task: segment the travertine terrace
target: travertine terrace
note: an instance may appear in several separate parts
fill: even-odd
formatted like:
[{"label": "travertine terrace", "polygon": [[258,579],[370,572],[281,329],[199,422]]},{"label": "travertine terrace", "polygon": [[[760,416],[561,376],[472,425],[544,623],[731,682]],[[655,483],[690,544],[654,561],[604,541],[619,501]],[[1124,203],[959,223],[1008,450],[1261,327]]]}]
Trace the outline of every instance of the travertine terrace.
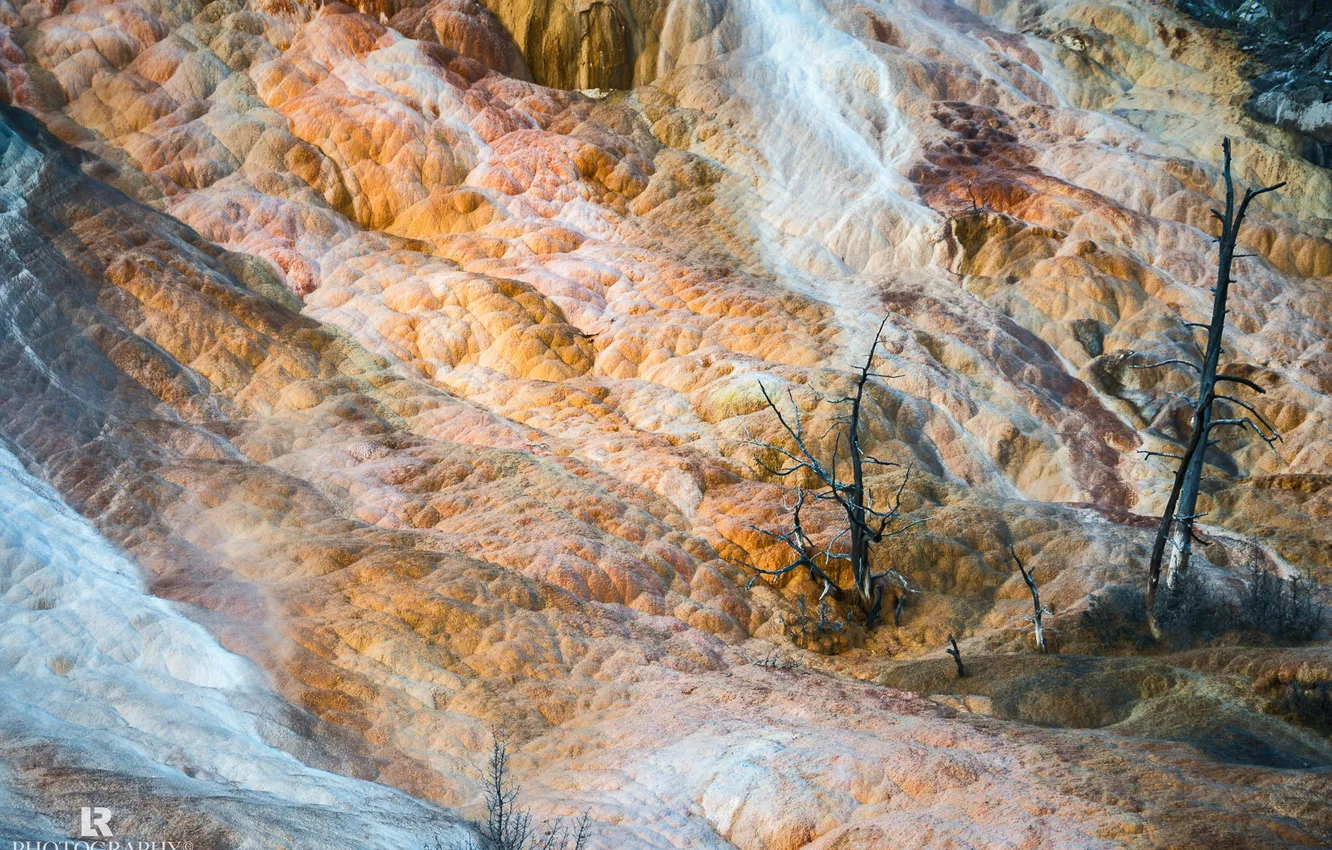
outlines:
[{"label": "travertine terrace", "polygon": [[[1251,211],[1232,299],[1227,353],[1269,391],[1255,404],[1285,435],[1275,450],[1238,432],[1226,435],[1208,482],[1197,568],[1224,585],[1255,566],[1332,585],[1332,173],[1302,158],[1296,136],[1250,117],[1246,59],[1231,42],[1155,0],[483,0],[120,0],[0,0],[0,514],[0,839],[52,840],[76,833],[82,806],[111,806],[118,836],[190,841],[193,848],[415,848],[462,840],[481,803],[482,760],[497,726],[510,735],[524,802],[541,818],[591,812],[596,850],[1332,846],[1332,744],[1262,712],[1263,687],[1332,679],[1327,643],[1291,650],[1214,647],[1170,658],[1050,660],[1029,655],[1027,591],[1006,556],[1018,544],[1065,632],[1101,586],[1139,582],[1173,468],[1137,450],[1167,451],[1187,424],[1188,371],[1130,367],[1188,353],[1209,307],[1221,138],[1232,137],[1242,186],[1288,182]],[[792,492],[756,465],[752,440],[780,438],[759,386],[797,406],[819,435],[885,315],[883,373],[872,385],[865,437],[880,456],[912,465],[904,512],[929,523],[879,553],[917,587],[898,626],[812,634],[815,587],[799,575],[749,588],[749,564],[777,566],[787,554],[757,529],[780,525]],[[1016,663],[1033,683],[1030,698],[978,691],[941,697],[949,633],[992,684]],[[874,469],[872,487],[895,488],[900,469]]]}]

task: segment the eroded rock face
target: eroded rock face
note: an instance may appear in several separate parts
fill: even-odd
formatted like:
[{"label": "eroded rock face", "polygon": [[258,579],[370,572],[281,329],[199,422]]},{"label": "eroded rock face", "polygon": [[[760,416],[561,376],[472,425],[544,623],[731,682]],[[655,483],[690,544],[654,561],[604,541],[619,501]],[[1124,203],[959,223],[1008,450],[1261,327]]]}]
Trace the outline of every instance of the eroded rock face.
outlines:
[{"label": "eroded rock face", "polygon": [[1241,47],[1254,58],[1252,111],[1266,120],[1305,136],[1304,155],[1324,167],[1332,163],[1332,89],[1332,10],[1318,4],[1281,0],[1181,0],[1180,7],[1208,25],[1233,31]]},{"label": "eroded rock face", "polygon": [[[510,13],[504,4],[498,4],[505,19],[511,19],[517,31],[526,33],[523,43],[527,55],[533,57],[534,78],[544,85],[567,89],[628,89],[634,81],[635,59],[644,46],[642,36],[635,37],[633,12],[630,5],[620,0],[597,0],[574,3],[566,0],[535,3],[526,15]],[[637,4],[641,7],[652,8],[652,4]]]},{"label": "eroded rock face", "polygon": [[558,89],[629,89],[636,83],[649,82],[655,73],[660,22],[667,8],[657,0],[518,0],[393,0],[360,0],[351,5],[411,38],[430,41],[436,40],[509,76],[527,79]]},{"label": "eroded rock face", "polygon": [[[1252,212],[1228,348],[1268,390],[1254,405],[1286,433],[1277,451],[1235,432],[1216,451],[1198,568],[1223,583],[1255,564],[1328,582],[1329,339],[1329,175],[1300,157],[1296,140],[1247,116],[1238,53],[1155,3],[787,3],[774,0],[569,6],[441,2],[344,5],[222,1],[0,4],[0,65],[14,109],[3,114],[0,431],[8,451],[142,572],[132,596],[246,669],[275,726],[238,732],[234,747],[278,746],[297,772],[337,767],[330,806],[372,779],[398,789],[357,828],[458,829],[449,812],[475,815],[490,726],[509,728],[530,802],[545,816],[593,811],[597,847],[871,848],[885,846],[1191,846],[1327,845],[1326,772],[1232,765],[1157,728],[1188,716],[1170,706],[1094,733],[974,718],[878,684],[891,657],[936,653],[953,632],[968,652],[1022,647],[1029,600],[1005,553],[1016,542],[1066,626],[1097,587],[1137,580],[1171,468],[1133,455],[1179,440],[1189,373],[1135,371],[1136,356],[1186,357],[1212,274],[1209,225],[1220,136],[1234,135],[1243,181],[1291,184]],[[824,434],[882,316],[885,379],[871,385],[864,438],[876,454],[913,465],[906,510],[930,524],[881,553],[919,588],[898,627],[865,635],[840,603],[830,613],[844,628],[826,643],[814,621],[817,591],[803,576],[748,591],[746,563],[777,567],[786,554],[760,531],[781,524],[792,490],[757,467],[748,437],[779,437],[758,385],[802,410],[810,434]],[[263,775],[234,776],[188,739],[172,744],[132,697],[64,721],[112,739],[139,727],[144,762],[176,784],[115,783],[146,835],[172,816],[158,801],[169,787],[201,812],[196,847],[232,847],[247,827],[285,817]],[[72,769],[46,773],[31,747],[0,749],[13,781],[4,823],[57,835],[77,818],[79,782],[104,764],[18,707],[2,716],[18,740],[49,739]],[[16,641],[3,673],[88,702],[134,673],[104,674],[84,642]],[[52,548],[6,535],[7,605],[46,597],[38,575]],[[35,628],[88,613],[59,594],[8,619]],[[322,826],[293,808],[287,846],[322,846],[352,822]],[[233,802],[214,803],[197,777],[242,783]],[[798,661],[793,669],[756,667],[774,647]],[[875,468],[870,486],[889,494],[902,472]],[[593,97],[564,89],[630,87],[632,92]],[[788,646],[790,641],[845,653],[829,659]]]}]

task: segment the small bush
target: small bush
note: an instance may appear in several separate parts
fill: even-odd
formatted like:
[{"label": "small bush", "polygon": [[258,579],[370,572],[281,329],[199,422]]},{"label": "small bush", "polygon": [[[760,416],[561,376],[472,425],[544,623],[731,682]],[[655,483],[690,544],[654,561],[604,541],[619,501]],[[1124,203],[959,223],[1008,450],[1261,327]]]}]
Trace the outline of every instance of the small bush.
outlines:
[{"label": "small bush", "polygon": [[[1207,582],[1198,569],[1179,574],[1174,590],[1161,586],[1156,603],[1156,616],[1173,649],[1213,641],[1229,633],[1257,632],[1280,642],[1305,642],[1316,636],[1323,623],[1323,606],[1314,599],[1308,583],[1297,579],[1287,580],[1256,568],[1238,599],[1232,597],[1223,587]],[[1126,586],[1109,586],[1093,594],[1081,619],[1083,627],[1100,644],[1108,648],[1146,648],[1152,644],[1146,624],[1144,590]]]},{"label": "small bush", "polygon": [[1314,599],[1308,583],[1297,578],[1288,580],[1270,573],[1260,568],[1255,568],[1252,572],[1244,594],[1242,608],[1244,624],[1248,629],[1267,634],[1280,641],[1301,642],[1310,640],[1322,626],[1323,606]]},{"label": "small bush", "polygon": [[1114,648],[1127,644],[1139,649],[1144,648],[1150,643],[1145,614],[1145,594],[1141,589],[1120,585],[1113,585],[1096,592],[1090,597],[1087,609],[1083,613],[1081,619],[1082,624],[1095,640],[1105,647]]},{"label": "small bush", "polygon": [[[1156,616],[1172,647],[1178,648],[1212,640],[1235,627],[1237,623],[1235,607],[1222,591],[1208,584],[1195,569],[1179,575],[1173,590],[1161,585],[1156,602]],[[1139,588],[1124,586],[1110,586],[1094,594],[1082,616],[1082,624],[1100,644],[1108,648],[1146,649],[1153,644],[1147,624],[1145,608],[1145,592]]]},{"label": "small bush", "polygon": [[783,632],[792,643],[801,648],[827,655],[836,655],[849,649],[858,642],[863,642],[863,629],[848,629],[848,623],[841,617],[836,616],[827,599],[820,600],[816,617],[809,612],[807,600],[803,596],[797,598],[798,616],[784,623]]},{"label": "small bush", "polygon": [[1310,685],[1293,681],[1286,684],[1278,694],[1272,706],[1271,713],[1293,722],[1313,729],[1325,735],[1332,734],[1332,682],[1325,681]]},{"label": "small bush", "polygon": [[1208,582],[1197,568],[1177,574],[1174,588],[1160,586],[1156,603],[1156,614],[1158,622],[1173,647],[1180,648],[1210,641],[1243,627],[1236,606],[1223,589]]}]

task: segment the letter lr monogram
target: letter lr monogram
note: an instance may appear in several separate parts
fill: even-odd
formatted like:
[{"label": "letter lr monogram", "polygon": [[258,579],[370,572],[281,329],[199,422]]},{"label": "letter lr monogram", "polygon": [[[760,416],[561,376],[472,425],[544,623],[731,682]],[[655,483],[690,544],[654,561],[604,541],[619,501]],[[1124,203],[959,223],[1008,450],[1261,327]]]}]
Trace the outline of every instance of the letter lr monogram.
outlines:
[{"label": "letter lr monogram", "polygon": [[111,837],[113,834],[109,825],[111,814],[110,809],[99,807],[82,807],[81,812],[81,837],[86,838]]}]

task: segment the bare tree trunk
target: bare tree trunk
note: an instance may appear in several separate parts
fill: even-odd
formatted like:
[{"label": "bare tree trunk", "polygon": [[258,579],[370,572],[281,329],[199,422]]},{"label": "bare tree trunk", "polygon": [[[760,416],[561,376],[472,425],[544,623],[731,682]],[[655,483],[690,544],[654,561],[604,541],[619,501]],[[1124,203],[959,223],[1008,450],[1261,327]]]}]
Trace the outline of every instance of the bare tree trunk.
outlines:
[{"label": "bare tree trunk", "polygon": [[882,324],[858,377],[847,429],[852,479],[847,499],[842,503],[847,513],[851,541],[849,554],[853,578],[863,608],[866,612],[866,630],[871,629],[877,623],[882,609],[883,589],[874,579],[870,557],[870,544],[874,535],[868,520],[868,503],[866,499],[864,476],[864,455],[860,442],[860,421],[865,387],[871,374],[873,361],[882,329]]},{"label": "bare tree trunk", "polygon": [[965,666],[961,658],[960,650],[953,635],[950,634],[948,640],[951,645],[951,649],[945,649],[946,653],[953,657],[956,665],[958,678],[964,678],[968,675]]},{"label": "bare tree trunk", "polygon": [[1181,523],[1176,523],[1168,542],[1166,561],[1163,568],[1165,585],[1169,591],[1174,592],[1177,576],[1183,572],[1191,555],[1191,536]]},{"label": "bare tree trunk", "polygon": [[[1175,515],[1173,530],[1168,545],[1168,559],[1165,571],[1167,589],[1174,590],[1177,576],[1187,570],[1193,543],[1195,515],[1205,463],[1206,446],[1201,444],[1188,455],[1188,462]],[[1211,404],[1207,404],[1203,410],[1200,433],[1206,434],[1211,425]],[[1215,375],[1211,384],[1215,384]]]},{"label": "bare tree trunk", "polygon": [[1014,549],[1010,545],[1010,554],[1017,566],[1028,588],[1033,600],[1033,615],[1026,619],[1033,625],[1035,641],[1039,652],[1044,655],[1048,650],[1043,623],[1043,614],[1052,613],[1049,609],[1043,607],[1040,600],[1039,591],[1032,577],[1026,570],[1022,562],[1018,557]]}]

